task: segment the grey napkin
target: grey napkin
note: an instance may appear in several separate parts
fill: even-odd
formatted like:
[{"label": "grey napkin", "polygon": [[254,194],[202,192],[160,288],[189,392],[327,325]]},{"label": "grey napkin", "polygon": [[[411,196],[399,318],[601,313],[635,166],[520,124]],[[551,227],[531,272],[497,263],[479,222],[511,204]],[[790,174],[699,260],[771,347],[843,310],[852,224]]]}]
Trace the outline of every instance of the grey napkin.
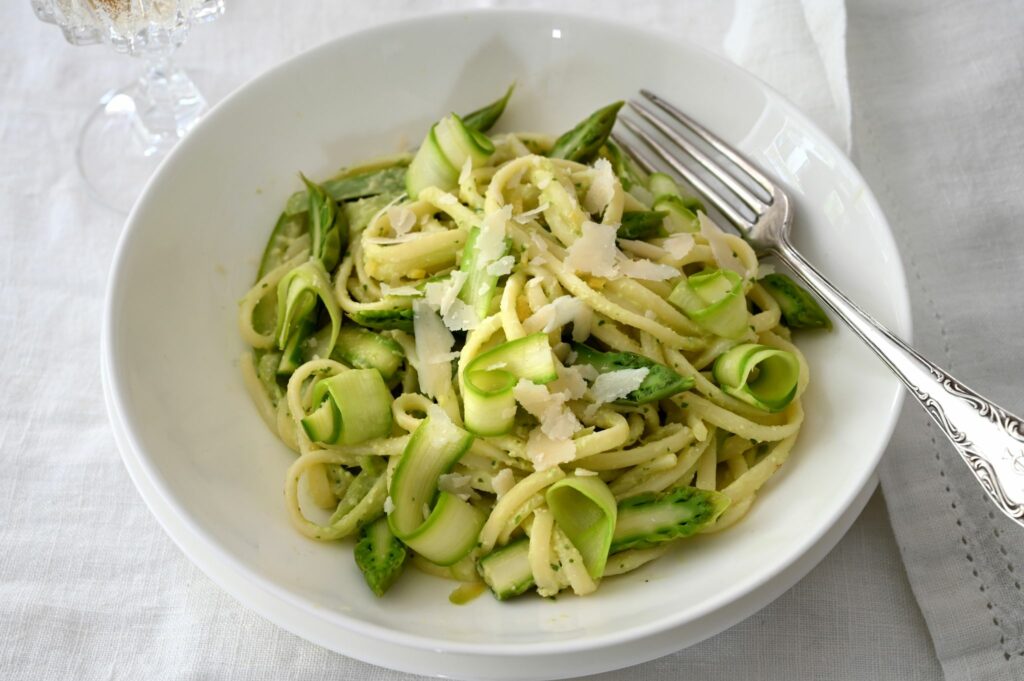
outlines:
[{"label": "grey napkin", "polygon": [[[1024,412],[1024,230],[1024,116],[1023,22],[1020,2],[947,3],[858,0],[849,4],[848,46],[856,160],[879,199],[896,234],[909,281],[914,313],[914,345],[963,381],[1015,413]],[[932,634],[936,652],[949,681],[1024,679],[1024,529],[1001,517],[938,430],[910,397],[881,470],[881,481],[910,581]]]}]

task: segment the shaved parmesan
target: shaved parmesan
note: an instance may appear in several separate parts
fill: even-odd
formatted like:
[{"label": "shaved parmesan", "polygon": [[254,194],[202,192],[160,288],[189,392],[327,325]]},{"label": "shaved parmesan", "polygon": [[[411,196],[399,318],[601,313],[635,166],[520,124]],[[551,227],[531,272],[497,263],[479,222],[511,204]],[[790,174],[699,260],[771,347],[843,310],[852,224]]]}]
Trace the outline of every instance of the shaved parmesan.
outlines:
[{"label": "shaved parmesan", "polygon": [[701,228],[700,233],[707,240],[716,261],[721,268],[731,270],[742,276],[746,276],[747,272],[739,258],[734,254],[727,235],[703,212],[697,212]]},{"label": "shaved parmesan", "polygon": [[552,393],[561,393],[567,395],[568,399],[579,399],[586,393],[587,387],[587,383],[579,367],[573,366],[568,367],[556,366],[558,378],[547,386]]},{"label": "shaved parmesan", "polygon": [[528,412],[540,421],[549,409],[559,409],[565,401],[561,395],[552,395],[544,385],[536,384],[522,377],[513,388],[513,394],[515,398]]},{"label": "shaved parmesan", "polygon": [[681,276],[679,269],[666,265],[659,264],[646,259],[633,260],[621,255],[617,264],[621,273],[630,278],[655,281],[663,281]]},{"label": "shaved parmesan", "polygon": [[460,299],[455,299],[449,307],[447,311],[443,313],[442,318],[444,325],[453,331],[467,331],[476,328],[480,321],[479,317],[473,308]]},{"label": "shaved parmesan", "polygon": [[774,264],[770,263],[762,262],[758,262],[758,271],[757,278],[759,279],[766,276],[777,273]]},{"label": "shaved parmesan", "polygon": [[375,213],[367,224],[372,225],[391,208],[399,204],[407,198],[407,194],[403,192],[403,193],[393,199]]},{"label": "shaved parmesan", "polygon": [[392,498],[389,496],[387,496],[384,502],[383,509],[386,515],[390,515],[394,509],[394,504]]},{"label": "shaved parmesan", "polygon": [[511,219],[512,211],[512,205],[506,205],[499,210],[489,213],[482,221],[479,234],[476,241],[477,257],[477,264],[482,267],[489,263],[494,262],[505,254],[506,248],[505,238],[506,240],[507,222]]},{"label": "shaved parmesan", "polygon": [[557,414],[545,419],[541,424],[541,429],[544,434],[554,439],[571,439],[574,433],[582,429],[582,425],[574,413],[566,408],[562,408]]},{"label": "shaved parmesan", "polygon": [[[579,365],[574,365],[574,367],[581,376],[586,380],[594,383],[600,374],[596,368],[588,364],[581,364]],[[572,361],[575,361],[575,356]]]},{"label": "shaved parmesan", "polygon": [[549,333],[575,320],[578,315],[582,314],[586,306],[582,301],[569,295],[564,295],[541,307],[532,315],[523,322],[524,330],[528,333],[535,333],[539,331]]},{"label": "shaved parmesan", "polygon": [[692,235],[687,233],[677,233],[666,238],[661,247],[670,254],[672,258],[679,260],[687,256],[695,245],[695,241]]},{"label": "shaved parmesan", "polygon": [[570,439],[560,440],[549,437],[539,428],[535,428],[529,435],[526,447],[526,455],[533,463],[535,469],[541,471],[573,460],[576,453],[575,442]]},{"label": "shaved parmesan", "polygon": [[443,280],[435,282],[428,282],[425,287],[426,303],[439,312],[444,326],[453,331],[471,330],[477,326],[480,320],[474,309],[463,301],[458,296],[468,277],[468,273],[460,271],[453,271],[449,277]]},{"label": "shaved parmesan", "polygon": [[610,162],[606,159],[600,158],[594,164],[593,180],[583,202],[585,209],[593,215],[600,215],[614,197],[616,178]]},{"label": "shaved parmesan", "polygon": [[544,212],[551,205],[547,202],[542,202],[537,208],[521,213],[513,218],[518,224],[525,224],[531,221],[536,216]]},{"label": "shaved parmesan", "polygon": [[400,237],[408,233],[416,223],[416,214],[406,205],[401,205],[387,208],[387,214],[392,228],[396,236]]},{"label": "shaved parmesan", "polygon": [[473,167],[471,157],[468,155],[461,169],[458,181],[460,186],[467,184],[470,180]]},{"label": "shaved parmesan", "polygon": [[575,468],[575,475],[579,477],[588,477],[597,476],[598,474],[597,472],[593,471],[583,468]]},{"label": "shaved parmesan", "polygon": [[387,284],[382,283],[380,287],[382,296],[386,297],[391,296],[414,297],[424,296],[423,291],[412,286],[391,287]]},{"label": "shaved parmesan", "polygon": [[565,393],[551,393],[546,386],[535,384],[526,379],[520,379],[513,389],[513,394],[516,400],[532,415],[538,419],[541,431],[548,437],[556,439],[570,439],[574,433],[581,429],[582,425],[573,413],[565,407],[565,403],[569,396]]},{"label": "shaved parmesan", "polygon": [[432,307],[421,299],[413,303],[414,319],[414,333],[417,361],[416,365],[421,390],[429,397],[436,398],[447,393],[451,385],[451,355],[455,340],[453,336]]},{"label": "shaved parmesan", "polygon": [[486,271],[489,275],[498,277],[508,275],[512,270],[516,262],[515,256],[507,255],[498,259],[491,263],[486,267]]},{"label": "shaved parmesan", "polygon": [[449,311],[455,302],[469,274],[458,270],[452,272],[450,276],[440,281],[428,282],[425,286],[425,294],[427,303],[436,309],[443,315]]},{"label": "shaved parmesan", "polygon": [[613,225],[605,225],[587,221],[582,225],[582,235],[569,246],[567,256],[564,262],[569,268],[577,272],[583,272],[606,278],[613,278],[620,274],[615,264],[619,253],[616,244],[617,228]]},{"label": "shaved parmesan", "polygon": [[587,416],[593,416],[602,405],[623,398],[631,392],[639,388],[649,372],[647,367],[633,369],[624,369],[600,374],[590,389],[590,394],[593,402],[586,410]]},{"label": "shaved parmesan", "polygon": [[491,485],[499,499],[506,494],[515,486],[516,482],[511,468],[505,468],[491,478]]}]

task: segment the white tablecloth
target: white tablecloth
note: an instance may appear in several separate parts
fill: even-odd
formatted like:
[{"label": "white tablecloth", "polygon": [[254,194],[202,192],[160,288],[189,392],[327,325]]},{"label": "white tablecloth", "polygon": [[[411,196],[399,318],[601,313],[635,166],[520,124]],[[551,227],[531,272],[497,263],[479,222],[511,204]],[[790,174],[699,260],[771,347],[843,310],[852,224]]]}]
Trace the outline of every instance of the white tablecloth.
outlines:
[{"label": "white tablecloth", "polygon": [[[134,491],[117,454],[102,402],[98,363],[99,321],[107,272],[122,219],[89,199],[73,166],[72,145],[85,116],[103,89],[131,80],[136,64],[102,50],[67,47],[55,28],[35,22],[26,0],[0,4],[0,244],[0,463],[0,679],[224,678],[412,679],[325,651],[275,627],[231,600],[194,567],[165,536]],[[817,101],[800,101],[807,108],[834,108],[822,121],[840,141],[846,141],[851,102],[854,152],[894,224],[911,278],[917,345],[983,391],[1020,412],[1020,345],[1022,244],[1016,225],[1024,211],[1018,187],[1023,147],[1020,102],[1022,21],[1007,3],[965,8],[864,0],[848,8],[847,51],[833,19],[808,1],[809,42],[789,36],[770,61],[750,65],[785,89],[787,71],[771,68],[815,48],[827,70],[849,69],[849,90],[843,73],[827,73]],[[1008,576],[1020,562],[1020,532],[988,514],[980,494],[958,470],[949,450],[909,411],[890,450],[884,476],[899,547],[882,497],[877,493],[845,539],[806,579],[759,614],[700,645],[628,671],[636,679],[935,679],[945,670],[950,679],[1021,678],[1021,586]],[[416,2],[409,0],[281,3],[235,0],[222,21],[197,29],[180,56],[213,100],[292,54],[342,33],[436,7],[512,4],[567,8],[658,27],[723,52],[732,9],[708,2],[589,2],[566,0],[522,3]],[[771,38],[755,25],[733,26],[728,53],[740,60],[752,37]],[[960,507],[944,510],[930,523],[903,488]],[[905,553],[931,632],[912,592],[899,548]],[[954,141],[977,143],[980,153],[972,159]]]}]

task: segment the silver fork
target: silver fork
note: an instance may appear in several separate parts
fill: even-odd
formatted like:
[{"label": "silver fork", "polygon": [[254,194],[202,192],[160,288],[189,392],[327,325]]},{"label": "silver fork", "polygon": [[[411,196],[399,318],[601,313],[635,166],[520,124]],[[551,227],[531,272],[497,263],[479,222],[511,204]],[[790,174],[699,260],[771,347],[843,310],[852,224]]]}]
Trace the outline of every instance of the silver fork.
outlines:
[{"label": "silver fork", "polygon": [[[629,101],[629,105],[646,125],[621,116],[620,121],[651,151],[687,181],[730,221],[759,254],[774,254],[791,268],[892,370],[945,433],[986,492],[1002,512],[1024,527],[1024,421],[962,384],[913,349],[853,303],[791,245],[790,234],[793,214],[785,192],[721,139],[661,97],[641,89],[642,101]],[[649,155],[616,134],[615,140],[647,173],[657,170]],[[682,136],[677,126],[683,127],[728,160],[731,170]],[[711,186],[681,160],[684,156],[697,163],[724,186],[725,192]],[[673,145],[666,145],[646,130],[650,126]]]}]

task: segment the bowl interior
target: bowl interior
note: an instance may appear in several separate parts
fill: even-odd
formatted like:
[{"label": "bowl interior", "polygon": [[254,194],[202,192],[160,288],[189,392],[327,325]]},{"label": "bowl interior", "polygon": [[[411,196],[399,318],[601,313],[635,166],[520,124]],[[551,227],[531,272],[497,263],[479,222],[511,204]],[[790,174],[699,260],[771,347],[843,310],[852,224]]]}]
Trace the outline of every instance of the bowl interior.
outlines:
[{"label": "bowl interior", "polygon": [[283,509],[283,475],[294,456],[267,431],[245,394],[238,370],[237,301],[250,286],[267,236],[287,196],[299,186],[297,171],[322,177],[340,166],[417,144],[428,124],[448,111],[465,111],[493,98],[514,78],[518,89],[499,128],[558,133],[603,103],[631,96],[639,86],[659,92],[712,127],[785,183],[796,203],[796,244],[855,300],[897,331],[908,331],[907,299],[898,254],[872,195],[849,163],[802,115],[752,78],[703,51],[636,30],[579,18],[533,13],[484,13],[434,17],[388,26],[324,45],[259,78],[216,108],[162,166],[131,217],[117,255],[108,304],[107,343],[112,401],[124,424],[131,451],[162,496],[195,534],[258,585],[341,627],[418,646],[472,652],[583,648],[636,636],[697,618],[742,596],[796,560],[832,524],[866,483],[888,439],[900,398],[896,382],[846,328],[798,338],[812,368],[805,427],[789,463],[764,489],[748,518],[727,532],[695,541],[630,576],[608,580],[594,597],[546,600],[530,597],[501,605],[487,595],[461,607],[446,600],[452,584],[411,570],[382,601],[362,585],[348,543],[319,544],[293,531]]}]

